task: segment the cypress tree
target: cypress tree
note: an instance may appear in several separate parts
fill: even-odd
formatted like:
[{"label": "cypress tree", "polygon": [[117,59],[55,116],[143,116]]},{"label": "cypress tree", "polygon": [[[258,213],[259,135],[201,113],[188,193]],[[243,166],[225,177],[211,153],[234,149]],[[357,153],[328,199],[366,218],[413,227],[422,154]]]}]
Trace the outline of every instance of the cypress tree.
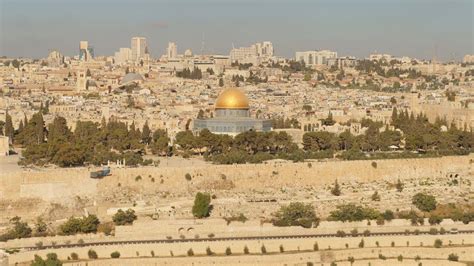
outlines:
[{"label": "cypress tree", "polygon": [[5,136],[9,137],[11,141],[13,141],[14,133],[14,128],[12,122],[12,118],[7,111],[6,115],[5,126]]},{"label": "cypress tree", "polygon": [[147,144],[151,143],[150,142],[150,139],[151,131],[148,125],[148,121],[146,121],[143,127],[141,135],[142,143]]}]

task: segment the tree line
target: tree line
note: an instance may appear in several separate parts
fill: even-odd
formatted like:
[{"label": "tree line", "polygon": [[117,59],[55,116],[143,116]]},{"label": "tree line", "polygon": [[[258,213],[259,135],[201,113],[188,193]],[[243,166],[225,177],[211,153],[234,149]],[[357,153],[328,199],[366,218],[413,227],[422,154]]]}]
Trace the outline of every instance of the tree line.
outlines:
[{"label": "tree line", "polygon": [[148,152],[154,154],[165,155],[170,152],[168,148],[169,138],[166,131],[159,129],[152,133],[146,121],[141,131],[133,122],[130,126],[125,123],[112,119],[108,122],[104,119],[99,123],[88,121],[77,121],[74,132],[69,128],[65,118],[58,116],[46,126],[41,112],[37,112],[29,121],[26,117],[21,122],[19,128],[14,131],[12,139],[14,144],[24,148],[20,163],[24,165],[34,164],[38,165],[55,164],[62,167],[81,166],[89,164],[96,165],[102,165],[110,161],[125,160],[126,164],[132,166],[140,164],[145,165],[153,162],[149,160],[143,160],[142,156]]},{"label": "tree line", "polygon": [[[355,136],[348,131],[338,134],[323,131],[307,132],[302,137],[302,148],[298,147],[286,132],[263,132],[249,131],[240,133],[234,137],[211,133],[207,128],[196,134],[189,130],[177,132],[175,145],[171,146],[167,132],[161,129],[152,132],[146,122],[141,131],[132,122],[131,126],[113,119],[99,123],[88,121],[77,121],[74,132],[68,128],[65,118],[58,116],[46,127],[41,110],[29,120],[25,117],[16,131],[11,124],[11,118],[6,121],[5,130],[12,139],[14,144],[24,147],[22,165],[34,164],[38,165],[55,164],[62,167],[105,164],[109,161],[124,160],[128,166],[152,164],[152,160],[143,160],[143,154],[153,154],[163,156],[180,155],[184,157],[199,155],[210,161],[221,164],[244,163],[257,163],[273,159],[283,159],[295,161],[310,159],[332,158],[336,155],[344,160],[387,158],[410,158],[425,154],[429,156],[451,155],[456,154],[461,155],[473,152],[474,142],[474,134],[466,129],[459,129],[453,124],[449,125],[445,119],[437,119],[434,123],[430,123],[424,114],[410,114],[406,111],[398,111],[394,107],[391,124],[396,130],[386,125],[384,130],[382,123],[364,119],[361,123],[366,129],[365,133]],[[297,121],[276,119],[273,123],[285,127],[295,127]],[[330,125],[333,119],[329,116],[323,121]],[[393,149],[401,151],[396,153],[388,152]]]}]

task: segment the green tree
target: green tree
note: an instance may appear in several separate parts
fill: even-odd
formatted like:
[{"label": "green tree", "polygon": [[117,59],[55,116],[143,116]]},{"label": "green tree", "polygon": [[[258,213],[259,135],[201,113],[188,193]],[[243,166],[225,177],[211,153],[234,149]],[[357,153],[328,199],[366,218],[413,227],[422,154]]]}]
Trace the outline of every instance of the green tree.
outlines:
[{"label": "green tree", "polygon": [[111,258],[120,258],[120,254],[121,255],[118,251],[115,251],[110,254]]},{"label": "green tree", "polygon": [[142,129],[141,135],[141,139],[142,143],[147,144],[147,145],[150,144],[151,138],[151,131],[148,124],[148,121],[146,121]]},{"label": "green tree", "polygon": [[374,209],[370,208],[365,208],[359,205],[351,204],[345,204],[343,205],[339,205],[336,210],[330,212],[329,220],[341,221],[345,222],[346,221],[361,221],[365,219],[371,220],[376,219],[381,216],[380,212]]},{"label": "green tree", "polygon": [[12,142],[13,142],[14,136],[14,131],[15,131],[13,126],[12,119],[11,115],[7,112],[6,114],[5,123],[5,136],[9,137]]},{"label": "green tree", "polygon": [[29,225],[25,222],[21,221],[21,217],[15,216],[10,221],[10,222],[13,226],[13,228],[9,230],[8,235],[12,238],[26,238],[31,237],[32,231],[32,230]]},{"label": "green tree", "polygon": [[436,209],[437,202],[434,196],[426,194],[420,192],[420,193],[415,194],[412,199],[412,202],[419,210],[427,212],[431,211]]},{"label": "green tree", "polygon": [[322,131],[320,132],[308,132],[303,135],[303,146],[304,150],[311,151],[332,150],[335,145],[336,139],[334,134],[332,133]]},{"label": "green tree", "polygon": [[133,223],[137,218],[136,214],[135,216],[135,211],[131,209],[124,211],[121,209],[119,209],[116,214],[112,217],[112,219],[116,226],[117,225],[128,225],[133,224]]},{"label": "green tree", "polygon": [[70,140],[72,136],[72,132],[68,128],[66,119],[60,116],[56,116],[53,121],[48,127],[48,133],[47,137],[48,139],[48,143],[53,144],[62,144],[66,142],[71,141]]},{"label": "green tree", "polygon": [[61,261],[58,258],[56,253],[48,253],[46,256],[46,260],[42,259],[40,256],[36,255],[35,254],[34,259],[32,263],[31,262],[31,266],[59,266],[63,265]]},{"label": "green tree", "polygon": [[306,228],[310,228],[315,225],[319,224],[319,218],[317,217],[313,207],[311,204],[306,204],[299,202],[293,202],[286,206],[282,206],[279,211],[275,214],[275,218],[271,222],[276,226],[301,226]]},{"label": "green tree", "polygon": [[340,186],[339,185],[337,179],[336,180],[334,186],[331,190],[331,194],[335,195],[336,196],[340,196],[341,194]]},{"label": "green tree", "polygon": [[170,140],[166,131],[161,129],[157,129],[153,134],[152,139],[150,146],[151,149],[153,154],[166,155],[168,154],[169,150],[169,142]]},{"label": "green tree", "polygon": [[89,259],[97,259],[98,257],[97,252],[91,249],[88,251],[88,255]]},{"label": "green tree", "polygon": [[192,212],[195,217],[200,218],[208,217],[210,213],[211,207],[210,203],[211,199],[210,195],[211,194],[198,192],[195,197],[194,204],[192,208]]}]

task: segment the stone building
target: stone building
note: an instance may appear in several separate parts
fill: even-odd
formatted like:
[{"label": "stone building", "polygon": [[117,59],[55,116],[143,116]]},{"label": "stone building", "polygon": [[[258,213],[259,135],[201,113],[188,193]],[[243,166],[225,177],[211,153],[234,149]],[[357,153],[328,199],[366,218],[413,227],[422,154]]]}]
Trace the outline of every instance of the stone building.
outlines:
[{"label": "stone building", "polygon": [[204,119],[195,119],[193,132],[198,133],[203,129],[207,129],[216,134],[221,134],[236,135],[242,132],[251,130],[260,131],[272,131],[272,124],[270,120],[258,119],[250,117],[250,110],[248,98],[245,95],[241,90],[234,88],[224,89],[217,99],[215,105],[215,117]]}]

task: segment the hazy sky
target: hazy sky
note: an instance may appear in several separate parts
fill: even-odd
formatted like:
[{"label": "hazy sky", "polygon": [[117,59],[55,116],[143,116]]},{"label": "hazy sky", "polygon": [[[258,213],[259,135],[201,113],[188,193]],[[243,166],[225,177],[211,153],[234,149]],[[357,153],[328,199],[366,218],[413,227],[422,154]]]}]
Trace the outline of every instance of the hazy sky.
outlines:
[{"label": "hazy sky", "polygon": [[272,40],[277,55],[293,57],[295,51],[315,49],[329,49],[337,51],[339,55],[352,55],[363,58],[373,51],[422,58],[432,58],[436,49],[438,57],[443,60],[458,59],[474,50],[473,26],[474,0],[322,0],[155,0],[0,0],[1,17],[0,40],[0,56],[46,57],[49,49],[54,48],[67,55],[77,55],[80,40],[87,40],[94,46],[96,55],[112,55],[119,47],[130,47],[130,37],[143,36],[147,38],[150,52],[155,57],[162,55],[169,41],[177,42],[180,54],[189,47],[196,53],[200,53],[204,35],[206,53],[228,54],[232,46],[245,46],[258,41]]}]

